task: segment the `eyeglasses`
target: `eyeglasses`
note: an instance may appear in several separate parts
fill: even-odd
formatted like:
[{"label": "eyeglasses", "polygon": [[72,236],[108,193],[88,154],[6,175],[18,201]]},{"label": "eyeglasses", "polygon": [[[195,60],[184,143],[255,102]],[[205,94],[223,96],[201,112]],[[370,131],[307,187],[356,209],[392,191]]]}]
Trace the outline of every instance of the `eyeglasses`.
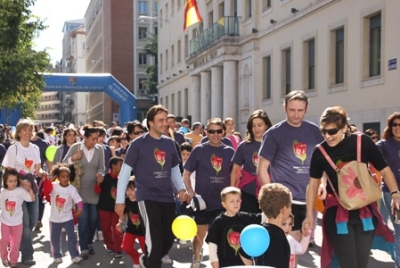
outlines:
[{"label": "eyeglasses", "polygon": [[142,134],[145,132],[142,130],[140,131],[134,132],[131,134],[138,135]]},{"label": "eyeglasses", "polygon": [[391,126],[394,127],[399,127],[400,125],[400,123],[392,123]]},{"label": "eyeglasses", "polygon": [[213,130],[209,129],[211,130],[207,130],[207,133],[212,134],[217,134],[215,133],[219,134],[222,134],[223,133],[223,129]]},{"label": "eyeglasses", "polygon": [[323,135],[327,135],[325,134],[331,135],[329,136],[336,135],[339,131],[341,129],[335,128],[331,129],[321,129],[322,136]]},{"label": "eyeglasses", "polygon": [[371,136],[371,140],[372,138],[373,140],[378,139],[378,136]]}]

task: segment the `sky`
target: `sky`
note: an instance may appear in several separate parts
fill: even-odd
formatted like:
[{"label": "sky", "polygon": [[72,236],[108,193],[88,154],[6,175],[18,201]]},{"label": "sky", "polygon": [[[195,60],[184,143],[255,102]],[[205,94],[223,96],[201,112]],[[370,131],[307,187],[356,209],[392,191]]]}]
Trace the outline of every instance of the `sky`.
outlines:
[{"label": "sky", "polygon": [[90,0],[36,0],[35,5],[31,7],[32,13],[40,18],[48,28],[40,33],[40,36],[35,41],[34,49],[43,50],[47,48],[47,50],[50,56],[51,63],[55,64],[56,61],[59,61],[62,57],[62,43],[63,35],[62,31],[64,22],[70,20],[83,19],[87,8],[89,6]]}]

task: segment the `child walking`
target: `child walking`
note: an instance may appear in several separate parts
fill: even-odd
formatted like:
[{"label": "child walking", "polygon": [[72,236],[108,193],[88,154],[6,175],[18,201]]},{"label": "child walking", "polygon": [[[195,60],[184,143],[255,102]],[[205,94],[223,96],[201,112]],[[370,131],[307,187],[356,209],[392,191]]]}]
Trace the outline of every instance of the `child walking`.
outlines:
[{"label": "child walking", "polygon": [[240,212],[241,198],[241,191],[238,187],[225,187],[221,192],[221,197],[222,205],[226,211],[216,217],[212,224],[210,225],[207,236],[205,241],[209,244],[209,251],[210,261],[213,268],[226,267],[231,266],[242,265],[244,264],[240,257],[238,251],[240,247],[240,243],[239,239],[241,231],[247,226],[251,224],[261,224],[261,213],[256,214],[254,213]]},{"label": "child walking", "polygon": [[123,217],[118,220],[117,228],[120,232],[123,231],[123,227],[126,217],[128,217],[126,229],[123,238],[122,249],[133,259],[133,268],[140,268],[139,260],[140,254],[136,250],[134,246],[135,244],[135,240],[137,239],[144,255],[146,253],[145,240],[144,233],[139,214],[138,202],[136,200],[136,195],[135,193],[136,189],[134,180],[134,176],[132,176],[129,181],[127,186],[125,204],[125,213]]},{"label": "child walking", "polygon": [[101,228],[103,233],[104,243],[110,255],[112,255],[116,258],[122,258],[122,237],[120,233],[116,231],[116,226],[118,222],[118,216],[114,211],[117,189],[118,177],[123,161],[122,157],[111,157],[109,161],[109,171],[102,179],[98,178],[94,189],[96,193],[100,195],[99,200],[97,206]]},{"label": "child walking", "polygon": [[[51,182],[50,180],[46,180],[43,190],[43,196],[50,196],[51,211],[50,218],[50,231],[51,235],[50,239],[51,245],[51,250],[55,263],[61,263],[63,255],[61,249],[61,233],[63,226],[68,237],[68,249],[73,263],[79,263],[82,259],[77,248],[78,247],[77,238],[74,229],[74,223],[73,216],[77,218],[81,216],[83,207],[82,199],[77,190],[73,185],[69,184],[70,180],[70,171],[67,165],[57,164],[52,167],[51,175],[55,181],[56,178],[59,182]],[[78,207],[73,215],[74,204]]]},{"label": "child walking", "polygon": [[[4,184],[4,189],[0,194],[0,203],[1,215],[0,213],[1,229],[0,252],[3,267],[18,267],[17,263],[19,255],[20,244],[22,236],[23,226],[22,219],[23,215],[22,208],[23,201],[30,202],[35,201],[35,195],[29,182],[25,181],[22,188],[20,187],[20,182],[18,178],[18,172],[13,169],[11,170],[6,170],[3,178]],[[9,244],[10,246],[9,252],[7,248]]]},{"label": "child walking", "polygon": [[290,255],[289,268],[295,268],[296,266],[296,255],[300,255],[304,254],[308,247],[308,246],[310,239],[310,235],[306,236],[302,236],[302,239],[300,243],[294,238],[289,234],[292,230],[293,225],[294,221],[294,215],[290,214],[288,218],[283,222],[282,227],[282,228],[286,235],[290,246]]}]

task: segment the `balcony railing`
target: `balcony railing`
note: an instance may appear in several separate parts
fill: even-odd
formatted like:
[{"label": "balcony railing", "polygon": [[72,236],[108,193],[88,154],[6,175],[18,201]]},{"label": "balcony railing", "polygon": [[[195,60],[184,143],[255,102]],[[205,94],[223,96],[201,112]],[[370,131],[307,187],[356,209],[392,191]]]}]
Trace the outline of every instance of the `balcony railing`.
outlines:
[{"label": "balcony railing", "polygon": [[239,21],[240,17],[233,17],[227,16],[220,19],[210,27],[206,29],[202,32],[196,36],[189,42],[190,50],[190,56],[192,56],[198,52],[205,49],[218,40],[223,36],[239,36]]}]

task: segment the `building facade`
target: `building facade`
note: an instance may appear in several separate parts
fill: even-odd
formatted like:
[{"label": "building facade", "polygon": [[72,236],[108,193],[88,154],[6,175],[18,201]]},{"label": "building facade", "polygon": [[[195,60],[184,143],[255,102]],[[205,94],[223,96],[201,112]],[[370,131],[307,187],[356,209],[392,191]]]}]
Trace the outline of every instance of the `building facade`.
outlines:
[{"label": "building facade", "polygon": [[265,109],[274,123],[285,119],[283,104],[284,96],[292,90],[304,90],[311,99],[306,118],[317,123],[322,112],[327,106],[342,105],[348,112],[352,122],[361,130],[372,127],[382,132],[387,118],[392,112],[400,110],[396,95],[400,75],[396,64],[400,54],[399,44],[400,34],[396,28],[400,21],[397,11],[400,7],[400,1],[380,0],[312,0],[308,1],[296,0],[213,0],[197,1],[204,22],[183,30],[183,19],[184,1],[174,0],[159,1],[159,15],[166,23],[159,27],[159,70],[159,101],[178,116],[192,116],[192,121],[201,120],[204,124],[209,117],[233,117],[239,130],[244,133],[248,116],[256,109]]}]

